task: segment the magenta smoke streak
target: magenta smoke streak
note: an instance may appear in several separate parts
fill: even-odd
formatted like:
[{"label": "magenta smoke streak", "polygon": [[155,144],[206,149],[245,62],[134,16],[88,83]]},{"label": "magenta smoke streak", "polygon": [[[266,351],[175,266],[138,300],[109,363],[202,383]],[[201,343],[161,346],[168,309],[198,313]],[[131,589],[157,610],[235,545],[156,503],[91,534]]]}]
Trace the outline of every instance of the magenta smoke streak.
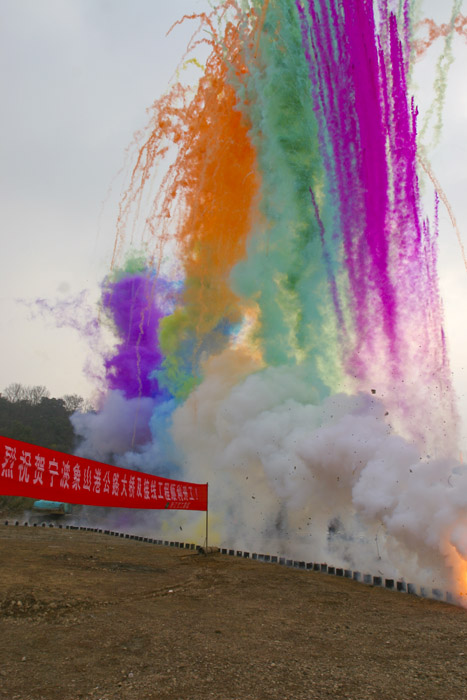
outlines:
[{"label": "magenta smoke streak", "polygon": [[453,395],[444,339],[442,307],[438,291],[437,266],[437,224],[431,227],[422,219],[416,161],[416,108],[408,93],[407,78],[408,56],[408,23],[407,2],[403,8],[403,20],[401,28],[383,0],[380,4],[380,25],[376,26],[373,2],[311,1],[296,3],[300,19],[304,49],[309,68],[312,95],[318,126],[319,145],[326,174],[325,191],[326,207],[335,213],[323,236],[324,244],[338,249],[343,264],[338,296],[333,282],[332,292],[344,349],[344,366],[359,388],[367,389],[378,379],[378,388],[397,394],[400,409],[408,418],[418,398],[405,390],[416,376],[420,384],[432,382],[438,395],[436,401],[453,416]]}]

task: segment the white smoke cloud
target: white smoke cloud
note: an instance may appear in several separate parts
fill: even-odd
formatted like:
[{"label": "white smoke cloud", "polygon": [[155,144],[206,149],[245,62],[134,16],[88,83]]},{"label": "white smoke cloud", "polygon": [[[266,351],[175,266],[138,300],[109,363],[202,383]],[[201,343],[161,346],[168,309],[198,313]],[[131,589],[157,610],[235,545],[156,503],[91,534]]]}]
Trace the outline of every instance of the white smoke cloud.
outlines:
[{"label": "white smoke cloud", "polygon": [[424,583],[448,586],[458,574],[459,554],[467,557],[467,470],[453,460],[422,457],[415,445],[393,432],[385,405],[373,394],[336,394],[318,404],[301,367],[266,368],[249,375],[237,353],[229,351],[207,362],[205,380],[175,412],[173,420],[173,439],[184,451],[185,477],[193,481],[209,481],[211,510],[218,542],[329,563]]},{"label": "white smoke cloud", "polygon": [[121,391],[116,390],[107,392],[99,411],[84,414],[76,413],[71,416],[71,421],[76,434],[81,440],[77,451],[77,455],[100,461],[107,461],[134,449],[137,446],[150,442],[151,434],[149,427],[150,418],[154,409],[154,401],[147,397],[126,399]]},{"label": "white smoke cloud", "polygon": [[[147,397],[127,399],[120,390],[109,391],[103,399],[98,412],[82,414],[77,412],[71,416],[73,427],[80,441],[76,454],[83,457],[172,478],[182,478],[175,455],[175,448],[167,431],[167,425],[173,408],[172,401],[159,404]],[[196,513],[181,511],[166,511],[83,506],[77,511],[75,523],[80,524],[84,522],[93,526],[103,526],[126,533],[132,533],[173,540],[201,541],[205,525],[198,525]]]}]

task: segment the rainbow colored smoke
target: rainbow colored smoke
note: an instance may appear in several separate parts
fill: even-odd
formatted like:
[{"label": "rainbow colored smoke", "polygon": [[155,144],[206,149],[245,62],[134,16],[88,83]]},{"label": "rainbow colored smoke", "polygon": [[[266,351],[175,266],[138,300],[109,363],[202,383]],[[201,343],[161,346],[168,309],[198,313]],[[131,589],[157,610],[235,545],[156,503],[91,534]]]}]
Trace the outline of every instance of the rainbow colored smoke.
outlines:
[{"label": "rainbow colored smoke", "polygon": [[[421,213],[416,162],[416,109],[406,89],[410,52],[410,3],[406,0],[398,18],[388,2],[378,2],[378,24],[372,2],[274,0],[269,2],[224,3],[216,16],[200,16],[200,23],[212,32],[211,52],[195,96],[178,83],[156,105],[122,205],[115,251],[123,249],[124,231],[140,206],[149,175],[161,165],[169,143],[178,148],[174,163],[169,166],[147,218],[148,267],[161,278],[161,260],[169,241],[175,242],[184,286],[175,310],[162,319],[153,311],[147,289],[143,306],[135,299],[122,317],[126,294],[105,303],[119,328],[144,314],[144,329],[128,331],[135,352],[128,354],[124,347],[107,364],[110,387],[117,387],[120,376],[133,396],[159,392],[159,386],[182,402],[203,378],[203,360],[236,343],[246,319],[250,319],[248,334],[241,337],[266,366],[304,365],[319,400],[339,389],[375,391],[391,405],[393,424],[407,436],[449,454],[455,442],[455,417],[436,272],[436,221],[431,227]],[[429,383],[434,389],[421,417],[419,386]],[[134,285],[130,278],[118,285]]]},{"label": "rainbow colored smoke", "polygon": [[[449,490],[456,479],[465,480],[464,472],[451,472],[456,451],[456,414],[444,333],[437,274],[437,194],[432,223],[422,214],[417,171],[417,110],[407,88],[411,54],[411,3],[388,0],[352,2],[341,0],[228,0],[210,15],[192,16],[199,24],[188,51],[207,43],[210,51],[196,91],[178,82],[155,104],[120,209],[111,280],[104,285],[103,308],[114,320],[121,341],[106,365],[109,389],[120,389],[129,400],[151,398],[154,402],[151,443],[134,444],[123,460],[130,466],[176,464],[195,480],[209,479],[223,537],[250,537],[260,517],[268,521],[261,531],[267,538],[308,528],[311,507],[315,521],[313,538],[337,513],[344,524],[364,520],[373,541],[381,524],[406,550],[436,554],[451,561],[467,556],[467,523],[460,525],[464,500]],[[145,260],[138,270],[124,268],[125,234],[140,229]],[[252,510],[250,495],[239,498],[246,486],[256,488],[258,512]],[[433,513],[440,491],[447,504],[442,519]],[[326,545],[325,534],[314,542],[317,557]],[[157,192],[149,190],[156,178],[162,183]],[[427,452],[441,460],[433,465]]]}]

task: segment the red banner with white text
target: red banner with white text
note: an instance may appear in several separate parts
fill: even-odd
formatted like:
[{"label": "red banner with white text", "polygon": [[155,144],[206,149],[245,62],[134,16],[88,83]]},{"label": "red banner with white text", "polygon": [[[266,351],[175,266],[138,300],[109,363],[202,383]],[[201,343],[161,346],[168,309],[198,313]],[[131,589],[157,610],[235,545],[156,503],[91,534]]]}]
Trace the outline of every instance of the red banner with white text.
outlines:
[{"label": "red banner with white text", "polygon": [[97,462],[0,436],[0,495],[21,496],[73,504],[109,507],[151,509],[169,509],[207,511],[208,485],[177,481]]}]

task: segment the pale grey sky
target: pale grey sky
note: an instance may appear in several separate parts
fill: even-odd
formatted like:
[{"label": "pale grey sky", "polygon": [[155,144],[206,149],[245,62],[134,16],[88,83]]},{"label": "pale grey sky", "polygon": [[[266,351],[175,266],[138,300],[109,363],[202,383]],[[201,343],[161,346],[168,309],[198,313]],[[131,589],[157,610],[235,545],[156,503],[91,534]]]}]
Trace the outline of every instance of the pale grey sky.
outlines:
[{"label": "pale grey sky", "polygon": [[15,299],[55,298],[89,289],[93,300],[98,296],[98,285],[108,271],[113,243],[115,210],[109,202],[101,218],[102,206],[112,182],[124,163],[124,153],[135,131],[146,124],[146,108],[165,91],[195,27],[189,21],[165,36],[171,25],[186,13],[208,9],[208,0],[33,0],[0,0],[0,47],[2,107],[0,117],[2,140],[0,164],[0,230],[3,266],[0,281],[0,314],[3,322],[0,391],[11,381],[46,385],[55,396],[75,392],[88,395],[92,388],[82,373],[87,347],[76,332],[29,318],[29,312]]},{"label": "pale grey sky", "polygon": [[[0,378],[0,392],[10,381],[46,385],[55,396],[76,392],[88,396],[93,389],[82,372],[88,348],[75,331],[30,318],[27,308],[15,302],[20,298],[31,300],[40,297],[52,301],[88,288],[91,302],[98,298],[98,285],[108,271],[114,237],[114,204],[112,197],[100,216],[108,190],[124,162],[124,153],[135,131],[146,123],[146,108],[164,92],[190,37],[193,25],[188,23],[165,36],[172,23],[186,13],[207,9],[207,0],[67,0],[0,0],[0,42],[2,107],[0,117],[2,140],[0,167],[0,231],[2,250],[2,273],[0,277],[0,313],[2,320]],[[433,166],[452,205],[467,246],[467,94],[465,76],[467,47],[456,35],[454,42],[456,59],[449,76],[442,143],[430,153]],[[467,417],[467,335],[464,310],[467,297],[467,276],[455,236],[445,211],[441,206],[440,278],[445,304],[448,338],[462,414]],[[423,108],[432,96],[431,88],[437,50],[436,46],[416,67],[417,97]],[[427,0],[422,14],[446,23],[450,13],[449,3]]]}]

